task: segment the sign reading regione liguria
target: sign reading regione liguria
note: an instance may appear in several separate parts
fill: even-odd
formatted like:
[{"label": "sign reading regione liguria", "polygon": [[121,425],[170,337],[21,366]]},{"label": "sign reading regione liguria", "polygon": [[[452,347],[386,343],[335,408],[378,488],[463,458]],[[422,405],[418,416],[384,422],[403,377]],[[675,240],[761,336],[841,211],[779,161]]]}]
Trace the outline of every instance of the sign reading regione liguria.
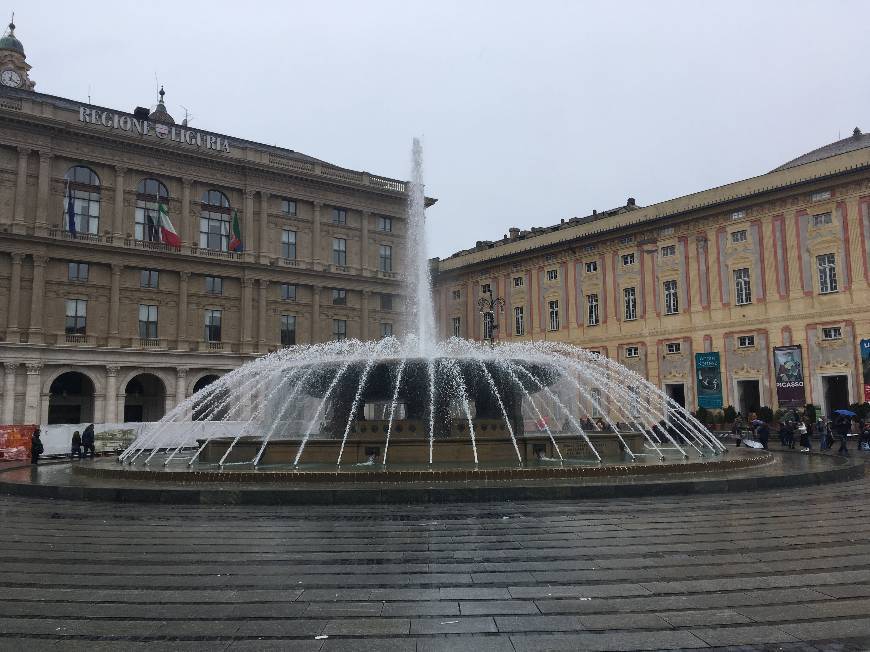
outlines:
[{"label": "sign reading regione liguria", "polygon": [[228,140],[222,137],[179,126],[160,124],[123,114],[118,114],[89,107],[81,106],[79,110],[80,122],[102,126],[107,128],[125,131],[144,137],[150,137],[162,140],[166,140],[200,148],[230,153],[230,144]]}]

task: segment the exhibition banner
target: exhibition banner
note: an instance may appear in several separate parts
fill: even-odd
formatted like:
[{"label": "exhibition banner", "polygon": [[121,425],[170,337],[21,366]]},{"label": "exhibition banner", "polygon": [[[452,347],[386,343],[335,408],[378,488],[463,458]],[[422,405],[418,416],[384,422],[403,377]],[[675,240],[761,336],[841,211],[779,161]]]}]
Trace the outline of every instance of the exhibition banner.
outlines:
[{"label": "exhibition banner", "polygon": [[797,408],[806,406],[804,377],[802,365],[802,352],[800,344],[791,346],[775,347],[773,351],[776,387],[778,400],[780,408]]},{"label": "exhibition banner", "polygon": [[0,425],[0,460],[4,461],[13,460],[18,460],[29,461],[33,434],[36,429],[36,425]]},{"label": "exhibition banner", "polygon": [[720,356],[718,352],[695,353],[697,398],[699,408],[714,409],[723,408],[722,382],[721,377]]},{"label": "exhibition banner", "polygon": [[866,339],[862,339],[860,342],[860,347],[862,364],[862,368],[864,391],[864,402],[870,402],[870,340]]}]

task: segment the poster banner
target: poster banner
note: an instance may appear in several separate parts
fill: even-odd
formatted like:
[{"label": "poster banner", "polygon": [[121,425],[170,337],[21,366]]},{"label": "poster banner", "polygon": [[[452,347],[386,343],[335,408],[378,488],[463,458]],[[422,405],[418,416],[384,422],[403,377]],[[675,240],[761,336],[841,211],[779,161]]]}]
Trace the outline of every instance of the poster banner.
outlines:
[{"label": "poster banner", "polygon": [[795,408],[804,407],[806,403],[804,379],[802,364],[802,351],[800,345],[777,347],[773,348],[775,376],[777,395],[780,408]]},{"label": "poster banner", "polygon": [[36,429],[36,425],[0,425],[0,461],[19,460],[30,461],[30,453],[33,433]]},{"label": "poster banner", "polygon": [[695,353],[696,377],[698,408],[715,409],[723,407],[722,384],[721,377],[720,356],[718,352]]},{"label": "poster banner", "polygon": [[862,339],[860,342],[860,346],[862,365],[864,392],[864,402],[870,402],[870,340],[866,339]]}]

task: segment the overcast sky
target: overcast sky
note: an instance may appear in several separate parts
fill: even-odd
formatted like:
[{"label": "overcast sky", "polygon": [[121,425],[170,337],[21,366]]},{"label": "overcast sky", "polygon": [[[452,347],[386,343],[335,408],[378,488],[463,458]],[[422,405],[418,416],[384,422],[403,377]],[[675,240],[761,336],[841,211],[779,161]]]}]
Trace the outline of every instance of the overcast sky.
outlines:
[{"label": "overcast sky", "polygon": [[870,91],[866,45],[870,3],[857,1],[581,2],[368,1],[364,2],[162,2],[67,3],[31,0],[16,7],[17,36],[22,40],[38,91],[86,101],[123,110],[156,102],[155,73],[166,88],[168,109],[179,121],[188,106],[196,127],[293,149],[342,166],[407,179],[412,137],[423,136],[428,194],[440,200],[429,212],[429,254],[444,257],[479,240],[500,238],[511,225],[526,228],[621,205],[630,195],[645,205],[760,174],[798,155],[849,134],[856,125],[870,130]]}]

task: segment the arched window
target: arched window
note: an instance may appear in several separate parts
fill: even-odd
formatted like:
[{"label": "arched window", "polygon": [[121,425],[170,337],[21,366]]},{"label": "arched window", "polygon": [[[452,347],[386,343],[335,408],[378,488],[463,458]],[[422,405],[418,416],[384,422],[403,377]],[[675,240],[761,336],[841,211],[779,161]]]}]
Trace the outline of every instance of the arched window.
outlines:
[{"label": "arched window", "polygon": [[199,247],[219,251],[228,251],[231,207],[227,198],[222,192],[215,190],[209,190],[203,193],[201,204],[200,231]]},{"label": "arched window", "polygon": [[137,188],[135,219],[135,240],[154,242],[161,242],[160,231],[159,204],[163,204],[168,214],[168,206],[169,194],[165,185],[156,179],[149,178],[141,180]]},{"label": "arched window", "polygon": [[72,231],[69,218],[68,202],[70,195],[73,200],[75,219],[75,232],[80,233],[97,235],[99,231],[100,203],[100,180],[96,173],[86,166],[74,166],[68,170],[65,176],[67,187],[63,207],[63,218],[62,222],[65,230]]}]

